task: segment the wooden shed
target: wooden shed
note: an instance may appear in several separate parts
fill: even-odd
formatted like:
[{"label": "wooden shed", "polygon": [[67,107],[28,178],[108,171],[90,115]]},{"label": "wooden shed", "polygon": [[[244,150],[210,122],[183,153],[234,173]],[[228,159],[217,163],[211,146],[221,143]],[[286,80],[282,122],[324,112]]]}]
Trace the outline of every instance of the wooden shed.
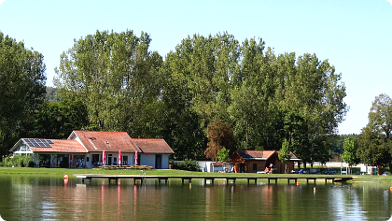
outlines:
[{"label": "wooden shed", "polygon": [[261,151],[255,150],[240,150],[242,151],[237,151],[232,154],[231,160],[234,164],[234,169],[235,173],[255,173],[260,171],[264,171],[266,167],[273,169],[273,173],[290,173],[294,168],[294,163],[300,161],[295,155],[291,153],[291,160],[284,162],[280,161],[278,155],[280,151],[270,150],[265,150]]}]

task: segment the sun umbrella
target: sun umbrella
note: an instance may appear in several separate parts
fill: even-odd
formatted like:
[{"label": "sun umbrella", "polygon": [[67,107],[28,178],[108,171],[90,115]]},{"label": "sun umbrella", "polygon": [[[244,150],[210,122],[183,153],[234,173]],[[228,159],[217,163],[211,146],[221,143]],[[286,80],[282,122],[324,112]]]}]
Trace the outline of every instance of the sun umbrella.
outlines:
[{"label": "sun umbrella", "polygon": [[104,166],[105,164],[106,158],[106,154],[104,149],[103,151],[102,154],[102,162]]},{"label": "sun umbrella", "polygon": [[121,165],[122,163],[122,158],[121,160],[122,157],[121,150],[119,150],[118,159],[118,165]]},{"label": "sun umbrella", "polygon": [[138,152],[135,152],[135,165],[139,164],[138,163]]}]

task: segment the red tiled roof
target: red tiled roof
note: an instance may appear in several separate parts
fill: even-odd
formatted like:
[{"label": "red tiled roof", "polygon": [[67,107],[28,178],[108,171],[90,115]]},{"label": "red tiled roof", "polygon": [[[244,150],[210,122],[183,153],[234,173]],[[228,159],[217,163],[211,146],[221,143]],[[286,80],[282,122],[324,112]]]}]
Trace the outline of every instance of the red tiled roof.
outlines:
[{"label": "red tiled roof", "polygon": [[236,152],[243,158],[246,159],[258,159],[262,160],[263,159],[267,159],[273,155],[276,151],[272,150],[262,150],[264,151],[256,150],[241,150]]},{"label": "red tiled roof", "polygon": [[165,154],[170,154],[175,153],[165,141],[164,139],[146,139],[138,138],[134,138],[132,139],[138,148],[144,153],[155,153],[162,154],[167,153]]},{"label": "red tiled roof", "polygon": [[70,140],[54,139],[50,139],[53,143],[49,145],[52,147],[30,147],[31,150],[35,152],[39,152],[44,153],[42,152],[47,152],[54,153],[52,152],[61,153],[87,153],[87,150],[80,144],[75,140]]},{"label": "red tiled roof", "polygon": [[73,131],[71,135],[70,135],[68,139],[75,140],[79,139],[83,146],[87,148],[88,151],[92,152],[97,151],[101,151],[105,150],[107,152],[117,152],[120,150],[123,152],[140,152],[139,148],[135,145],[130,136],[125,132],[117,132],[95,131]]},{"label": "red tiled roof", "polygon": [[[265,160],[271,157],[275,152],[278,153],[279,153],[279,151],[271,150],[241,150],[236,152],[244,159],[252,159]],[[291,160],[300,160],[292,153],[290,153],[291,157],[290,161]]]}]

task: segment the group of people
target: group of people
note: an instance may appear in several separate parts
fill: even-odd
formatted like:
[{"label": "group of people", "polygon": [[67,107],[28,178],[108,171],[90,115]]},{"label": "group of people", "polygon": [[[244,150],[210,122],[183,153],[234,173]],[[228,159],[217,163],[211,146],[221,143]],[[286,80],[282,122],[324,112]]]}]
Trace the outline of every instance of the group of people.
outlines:
[{"label": "group of people", "polygon": [[266,175],[267,174],[272,174],[273,172],[273,164],[271,163],[268,168],[267,166],[264,171]]},{"label": "group of people", "polygon": [[227,167],[222,168],[225,170],[221,171],[218,171],[218,173],[234,173],[234,167],[231,167],[230,172]]}]

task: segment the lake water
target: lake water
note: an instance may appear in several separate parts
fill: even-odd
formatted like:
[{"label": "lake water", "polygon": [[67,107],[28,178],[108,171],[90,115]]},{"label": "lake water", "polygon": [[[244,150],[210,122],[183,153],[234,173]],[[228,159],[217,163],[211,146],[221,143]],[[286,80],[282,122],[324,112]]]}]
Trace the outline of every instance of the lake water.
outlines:
[{"label": "lake water", "polygon": [[61,177],[41,177],[21,175],[0,175],[0,214],[3,219],[8,221],[15,220],[188,220],[212,220],[216,221],[225,220],[261,220],[265,221],[294,220],[388,220],[392,214],[392,193],[389,188],[391,184],[363,183],[350,185],[317,183],[311,184],[289,185],[285,182],[270,185],[260,182],[256,185],[238,181],[233,185],[217,180],[214,185],[204,185],[204,180],[192,180],[192,185],[186,184],[182,185],[180,180],[169,180],[168,184],[160,184],[154,180],[149,180],[142,185],[134,185],[132,180],[119,180],[119,183],[110,183],[105,179],[97,179],[82,185],[80,179],[71,178],[66,185]]}]

